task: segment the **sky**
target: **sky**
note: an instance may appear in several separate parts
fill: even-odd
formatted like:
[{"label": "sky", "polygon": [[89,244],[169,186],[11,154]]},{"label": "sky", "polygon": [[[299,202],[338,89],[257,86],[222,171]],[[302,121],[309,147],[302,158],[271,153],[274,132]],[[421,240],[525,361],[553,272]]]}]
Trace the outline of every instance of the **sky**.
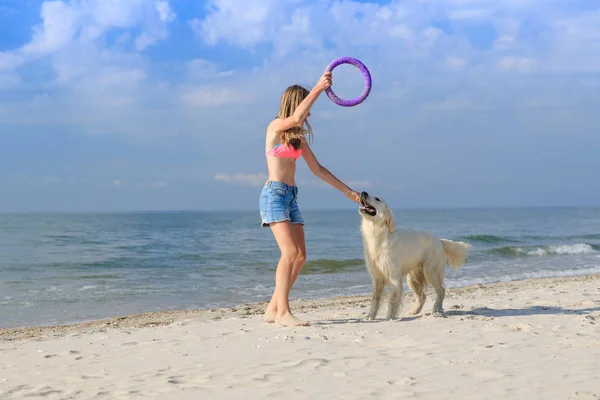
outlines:
[{"label": "sky", "polygon": [[[370,69],[374,85],[365,103],[349,108],[336,106],[323,94],[312,107],[313,150],[321,164],[354,189],[379,195],[395,208],[421,208],[551,206],[600,206],[600,2],[588,0],[152,0],[0,0],[0,212],[45,211],[185,210],[257,210],[258,197],[267,175],[264,148],[265,128],[277,112],[281,92],[292,83],[313,87],[329,61],[341,56],[357,57]],[[297,162],[300,209],[355,208],[351,201],[313,176],[302,159]],[[344,64],[335,70],[333,88],[340,97],[351,98],[361,93],[364,81],[356,68]]]}]

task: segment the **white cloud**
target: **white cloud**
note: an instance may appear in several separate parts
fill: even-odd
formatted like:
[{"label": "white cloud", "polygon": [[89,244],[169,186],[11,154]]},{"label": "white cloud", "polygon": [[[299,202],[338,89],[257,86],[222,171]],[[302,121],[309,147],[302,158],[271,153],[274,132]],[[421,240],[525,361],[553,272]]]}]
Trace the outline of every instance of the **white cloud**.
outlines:
[{"label": "white cloud", "polygon": [[265,183],[268,178],[267,174],[262,173],[246,174],[232,174],[234,175],[218,173],[214,177],[215,180],[233,184],[247,185],[252,186],[261,186]]},{"label": "white cloud", "polygon": [[518,43],[517,44],[520,31],[521,24],[520,20],[509,18],[507,19],[502,19],[496,22],[495,26],[498,33],[497,37],[494,44],[494,48],[503,50],[512,48],[517,47]]},{"label": "white cloud", "polygon": [[569,15],[565,13],[549,23],[548,34],[544,38],[552,44],[554,51],[549,56],[548,68],[556,72],[570,71],[571,72],[598,73],[600,70],[600,10],[596,9],[595,11],[574,13],[574,15]]},{"label": "white cloud", "polygon": [[207,7],[211,11],[204,20],[196,19],[192,20],[191,25],[202,37],[209,44],[216,44],[221,40],[238,45],[254,45],[263,41],[273,32],[268,30],[273,27],[267,21],[278,10],[284,11],[286,9],[282,6],[290,1],[262,0],[247,0],[243,1],[233,0],[209,0]]},{"label": "white cloud", "polygon": [[8,52],[0,52],[0,71],[12,71],[22,64],[23,60],[21,56]]},{"label": "white cloud", "polygon": [[[97,133],[126,134],[147,137],[170,134],[179,129],[164,115],[170,113],[162,106],[149,111],[141,104],[147,104],[157,99],[168,104],[173,89],[149,78],[150,60],[139,52],[149,46],[168,37],[168,26],[177,18],[167,1],[141,0],[76,0],[70,1],[44,1],[40,9],[42,23],[34,28],[31,41],[14,50],[0,52],[0,90],[38,90],[33,95],[10,98],[6,107],[13,112],[0,114],[0,123],[13,123],[40,124],[49,128],[58,125],[67,125],[83,133]],[[33,86],[21,79],[21,66],[31,63],[32,69],[39,68],[48,79]],[[119,34],[113,44],[108,36],[113,33]],[[170,103],[177,103],[176,96]]]},{"label": "white cloud", "polygon": [[449,18],[457,20],[480,20],[489,18],[491,15],[491,10],[488,8],[464,8],[466,9],[461,9],[449,12]]},{"label": "white cloud", "polygon": [[113,187],[118,188],[122,186],[123,185],[121,181],[122,180],[115,179],[114,181],[113,179],[112,185]]},{"label": "white cloud", "polygon": [[378,43],[383,46],[384,41],[401,42],[412,46],[416,36],[415,31],[423,31],[422,40],[431,42],[432,36],[440,33],[428,24],[411,19],[412,8],[403,3],[395,1],[388,5],[350,1],[328,3],[322,2],[308,2],[302,3],[295,0],[276,1],[272,0],[252,0],[241,3],[229,0],[211,0],[208,14],[203,20],[197,19],[191,20],[191,25],[201,38],[209,44],[215,45],[222,41],[240,47],[251,48],[261,43],[273,43],[275,49],[274,56],[281,57],[291,54],[298,49],[321,52],[325,50],[327,42],[342,46],[354,45],[369,46]]},{"label": "white cloud", "polygon": [[21,79],[17,74],[11,73],[4,73],[0,72],[0,92],[4,90],[8,90],[10,89],[17,88],[22,84],[22,80]]},{"label": "white cloud", "polygon": [[446,61],[447,66],[452,69],[462,69],[466,64],[466,60],[463,59],[458,57],[448,57]]},{"label": "white cloud", "polygon": [[61,1],[46,1],[42,3],[41,14],[42,24],[35,29],[32,41],[21,49],[21,54],[27,57],[39,57],[55,51],[68,44],[74,37],[78,29],[78,21],[81,14],[77,7],[72,7]]},{"label": "white cloud", "polygon": [[212,80],[218,78],[223,78],[231,76],[234,72],[233,70],[223,71],[220,70],[218,65],[214,63],[204,59],[197,58],[190,61],[186,63],[187,78],[192,81],[207,81]]},{"label": "white cloud", "polygon": [[531,72],[537,67],[537,63],[534,59],[528,58],[509,57],[511,56],[500,59],[499,66],[502,70],[509,71],[514,71],[522,73],[526,73]]},{"label": "white cloud", "polygon": [[184,104],[191,107],[211,107],[220,106],[238,103],[245,103],[251,100],[247,95],[237,91],[233,88],[223,87],[216,87],[214,88],[201,86],[183,93],[181,99]]},{"label": "white cloud", "polygon": [[81,1],[44,1],[41,6],[41,13],[42,23],[34,29],[33,37],[31,41],[15,51],[0,53],[0,69],[8,63],[10,68],[15,68],[26,62],[64,49],[75,43],[80,46],[94,42],[113,29],[122,29],[139,28],[141,32],[136,39],[136,44],[139,51],[143,49],[168,35],[167,25],[175,19],[175,15],[171,10],[168,1],[138,0],[85,0]]},{"label": "white cloud", "polygon": [[[584,43],[592,48],[598,31],[597,16],[560,15],[556,3],[541,14],[539,4],[531,1],[497,2],[470,0],[408,2],[392,0],[385,5],[351,0],[331,2],[291,0],[208,1],[206,17],[186,16],[203,44],[218,46],[225,43],[250,56],[252,65],[241,63],[234,68],[221,60],[217,63],[207,54],[176,63],[158,62],[139,52],[154,41],[167,38],[169,25],[176,18],[168,2],[148,0],[86,0],[45,3],[42,9],[43,23],[36,29],[31,42],[14,51],[0,53],[0,90],[14,90],[27,84],[16,71],[19,65],[32,61],[32,54],[48,52],[52,56],[39,60],[43,67],[51,67],[56,74],[36,87],[44,92],[3,103],[0,122],[52,125],[63,124],[85,133],[129,134],[144,138],[178,135],[211,135],[217,128],[226,137],[247,135],[238,127],[240,118],[231,118],[232,110],[256,129],[262,129],[263,116],[276,112],[278,97],[285,86],[295,82],[312,86],[325,65],[335,57],[346,54],[355,55],[367,64],[373,77],[373,91],[366,103],[350,110],[368,120],[387,104],[394,104],[399,112],[409,113],[411,109],[460,109],[469,105],[453,99],[475,99],[461,92],[471,91],[478,94],[481,108],[502,100],[495,89],[502,71],[529,73],[550,70],[600,70],[600,51],[584,53]],[[346,77],[341,68],[336,71],[335,93],[351,96],[362,83],[354,71]],[[473,44],[472,21],[492,27],[497,33],[484,50]],[[316,119],[330,113],[332,122],[338,119],[340,111],[325,100],[325,107],[314,114]],[[538,18],[527,28],[536,32],[527,36],[521,34],[523,16]],[[576,57],[562,57],[563,53],[584,55],[586,62],[575,63]],[[119,35],[113,44],[106,47],[107,33]],[[452,30],[441,29],[438,22],[451,20]],[[546,42],[543,51],[535,44],[540,37]],[[582,49],[575,51],[571,43],[579,43]],[[260,45],[273,50],[266,55]],[[65,20],[58,18],[59,11],[65,14]]]},{"label": "white cloud", "polygon": [[505,35],[498,38],[495,43],[495,48],[501,49],[505,49],[509,48],[513,46],[515,42],[515,38],[509,35]]},{"label": "white cloud", "polygon": [[156,0],[155,3],[155,7],[159,15],[161,22],[169,23],[174,21],[177,17],[175,13],[171,10],[170,6],[169,1],[163,0]]}]

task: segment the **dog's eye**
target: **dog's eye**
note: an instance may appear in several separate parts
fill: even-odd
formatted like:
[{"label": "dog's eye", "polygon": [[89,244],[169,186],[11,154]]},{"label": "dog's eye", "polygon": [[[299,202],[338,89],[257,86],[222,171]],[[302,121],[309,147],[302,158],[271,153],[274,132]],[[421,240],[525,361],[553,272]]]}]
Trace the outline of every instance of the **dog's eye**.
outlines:
[{"label": "dog's eye", "polygon": [[379,202],[382,201],[377,197],[375,197],[375,200]]}]

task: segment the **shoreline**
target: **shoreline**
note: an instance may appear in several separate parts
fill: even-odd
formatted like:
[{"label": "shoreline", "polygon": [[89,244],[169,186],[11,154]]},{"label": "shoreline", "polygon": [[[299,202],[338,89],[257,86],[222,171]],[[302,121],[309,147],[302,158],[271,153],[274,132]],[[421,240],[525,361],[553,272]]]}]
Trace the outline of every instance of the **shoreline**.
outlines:
[{"label": "shoreline", "polygon": [[[7,328],[0,328],[0,342],[59,337],[74,333],[81,334],[103,332],[113,329],[167,326],[182,320],[192,318],[197,321],[218,320],[229,318],[245,318],[262,315],[266,308],[268,301],[241,304],[233,307],[197,309],[185,310],[181,309],[150,312],[110,317],[101,319],[64,324],[54,325],[27,326]],[[490,290],[503,291],[515,291],[521,288],[532,288],[567,282],[600,281],[600,274],[539,278],[532,278],[486,284],[477,284],[447,289],[444,306],[445,311],[450,310],[450,301],[466,296],[471,299],[478,291],[482,295],[490,296]],[[289,302],[295,314],[303,314],[321,310],[339,310],[359,307],[364,308],[370,304],[370,295],[352,295],[328,298],[308,299],[297,299]],[[400,315],[407,311],[413,300],[413,293],[409,289],[405,290],[404,305]],[[432,287],[428,287],[426,293],[428,297],[423,313],[427,315],[433,294]]]}]

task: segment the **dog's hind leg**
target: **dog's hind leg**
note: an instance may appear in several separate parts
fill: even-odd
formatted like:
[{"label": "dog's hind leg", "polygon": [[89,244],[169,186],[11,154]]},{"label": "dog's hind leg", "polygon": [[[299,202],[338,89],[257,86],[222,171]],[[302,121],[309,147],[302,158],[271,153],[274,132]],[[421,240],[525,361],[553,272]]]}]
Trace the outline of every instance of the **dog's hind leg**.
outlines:
[{"label": "dog's hind leg", "polygon": [[419,266],[419,267],[411,272],[407,275],[407,279],[408,285],[415,295],[416,304],[412,310],[407,314],[412,315],[416,315],[421,312],[423,307],[426,300],[425,288],[427,283],[423,270],[422,265]]},{"label": "dog's hind leg", "polygon": [[430,259],[424,264],[424,273],[427,280],[433,287],[436,293],[436,297],[433,309],[433,315],[439,317],[446,317],[443,310],[443,303],[445,295],[445,290],[443,283],[445,272],[445,262],[437,259],[432,260]]},{"label": "dog's hind leg", "polygon": [[373,278],[373,289],[370,309],[364,318],[366,320],[374,320],[376,317],[379,308],[381,297],[382,296],[385,284],[383,277],[377,275],[373,275],[372,280]]},{"label": "dog's hind leg", "polygon": [[389,283],[391,287],[391,292],[389,300],[387,316],[387,320],[395,320],[398,316],[398,311],[402,303],[403,299],[403,283],[401,279]]}]

